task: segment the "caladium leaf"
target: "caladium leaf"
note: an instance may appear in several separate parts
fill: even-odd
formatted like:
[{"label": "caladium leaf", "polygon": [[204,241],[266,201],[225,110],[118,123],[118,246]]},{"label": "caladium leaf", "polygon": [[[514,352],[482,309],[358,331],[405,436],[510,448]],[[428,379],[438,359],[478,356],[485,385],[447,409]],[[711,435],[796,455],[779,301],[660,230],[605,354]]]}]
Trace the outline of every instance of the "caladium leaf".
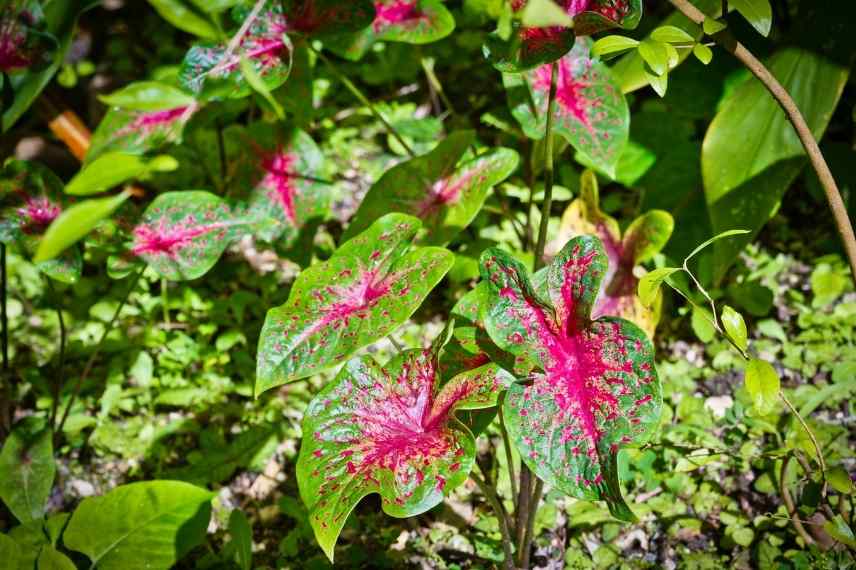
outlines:
[{"label": "caladium leaf", "polygon": [[[628,141],[630,120],[629,109],[619,83],[606,65],[590,57],[591,38],[578,38],[573,50],[557,62],[557,85],[553,132],[560,135],[596,167],[613,176],[616,165]],[[551,79],[551,65],[547,64],[523,74],[504,74],[503,79],[512,113],[530,138],[539,139],[545,137],[547,112]]]},{"label": "caladium leaf", "polygon": [[[30,257],[34,254],[41,239],[50,225],[70,202],[63,192],[63,183],[47,168],[37,163],[15,160],[10,160],[4,166],[0,175],[0,242],[17,246]],[[39,270],[49,277],[61,282],[74,283],[80,278],[82,267],[82,259],[80,247],[72,247],[54,259],[36,263]]]},{"label": "caladium leaf", "polygon": [[325,217],[328,213],[333,194],[334,186],[322,180],[323,154],[309,135],[297,129],[286,131],[267,123],[257,123],[238,133],[246,149],[250,150],[239,162],[235,176],[236,185],[252,188],[248,198],[247,216],[261,222],[265,220],[276,220],[276,224],[260,225],[256,236],[268,241],[273,241],[281,237],[287,242],[294,238],[305,224],[311,220]]},{"label": "caladium leaf", "polygon": [[339,0],[271,0],[271,2],[279,2],[284,6],[289,32],[297,32],[309,36],[325,36],[357,32],[370,25],[375,17],[375,10],[372,0],[350,0],[346,2]]},{"label": "caladium leaf", "polygon": [[326,43],[332,50],[351,60],[359,60],[376,41],[388,41],[415,44],[425,44],[437,41],[451,34],[455,26],[455,19],[440,0],[376,0],[374,3],[376,15],[371,25],[358,34],[337,37]]},{"label": "caladium leaf", "polygon": [[45,16],[40,3],[36,0],[16,0],[4,3],[0,10],[0,72],[8,74],[47,64],[50,51],[58,47],[58,41],[46,31]]},{"label": "caladium leaf", "polygon": [[94,132],[86,158],[87,164],[105,152],[116,151],[133,154],[142,154],[158,148],[169,143],[180,142],[185,125],[200,108],[198,103],[166,109],[153,111],[132,110],[114,107],[108,111]]},{"label": "caladium leaf", "polygon": [[[554,0],[574,21],[574,28],[560,26],[538,27],[527,27],[518,21],[514,22],[511,37],[503,40],[496,32],[489,37],[484,48],[485,54],[497,69],[504,72],[520,72],[555,61],[564,56],[574,45],[575,37],[586,36],[611,28],[633,29],[639,24],[642,12],[642,0]],[[519,16],[525,9],[529,0],[512,0],[512,8]]]},{"label": "caladium leaf", "polygon": [[458,161],[475,138],[471,130],[451,134],[431,152],[399,164],[387,171],[369,191],[363,200],[346,234],[353,236],[386,212],[393,211],[411,214],[421,219],[425,232],[420,238],[420,243],[441,245],[449,242],[475,218],[492,187],[505,179],[517,168],[519,160],[517,153],[511,149],[501,148],[492,149],[456,167]]},{"label": "caladium leaf", "polygon": [[674,225],[672,216],[663,210],[651,210],[633,221],[622,238],[618,223],[614,218],[602,212],[599,206],[599,193],[596,175],[590,169],[582,174],[579,197],[570,204],[563,215],[559,231],[556,238],[548,245],[547,253],[558,251],[570,238],[581,235],[593,235],[601,239],[609,261],[609,266],[593,309],[592,317],[609,316],[622,317],[635,323],[645,331],[649,337],[653,337],[660,315],[661,297],[650,307],[644,305],[637,294],[639,278],[645,271],[638,265],[649,260],[664,247],[671,235]]},{"label": "caladium leaf", "polygon": [[252,227],[252,221],[242,217],[236,217],[226,202],[217,196],[205,191],[180,191],[160,194],[146,209],[140,221],[133,229],[133,240],[130,246],[131,253],[145,261],[162,277],[173,280],[188,280],[200,277],[209,271],[221,256],[231,241]]},{"label": "caladium leaf", "polygon": [[309,520],[321,547],[332,562],[336,540],[350,513],[361,499],[372,493],[380,493],[383,511],[393,516],[404,517],[420,514],[440,503],[444,495],[465,481],[475,461],[475,442],[473,434],[455,419],[455,411],[495,406],[498,394],[508,386],[509,376],[502,382],[478,369],[459,375],[440,388],[436,349],[435,349],[405,351],[382,368],[369,356],[349,361],[334,381],[327,385],[310,403],[304,415],[303,438],[297,469],[300,494],[309,511]]},{"label": "caladium leaf", "polygon": [[592,320],[591,311],[609,261],[599,240],[591,235],[571,239],[540,275],[537,292],[522,264],[501,249],[488,249],[481,258],[482,277],[489,287],[483,313],[486,329],[496,344],[511,353],[533,355],[541,365],[524,384],[513,384],[508,390],[502,410],[510,436],[527,465],[543,480],[575,498],[606,500],[614,517],[632,521],[633,515],[622,498],[617,472],[617,455],[621,446],[643,443],[657,425],[661,407],[660,385],[654,365],[654,349],[643,331],[625,319],[608,317]]},{"label": "caladium leaf", "polygon": [[344,361],[357,350],[389,334],[410,317],[453,264],[454,256],[447,250],[435,247],[411,248],[412,243],[421,226],[420,220],[407,215],[392,213],[381,218],[365,231],[340,246],[329,260],[309,267],[297,279],[285,304],[269,311],[260,336],[255,390],[257,394],[276,386],[314,374]]}]

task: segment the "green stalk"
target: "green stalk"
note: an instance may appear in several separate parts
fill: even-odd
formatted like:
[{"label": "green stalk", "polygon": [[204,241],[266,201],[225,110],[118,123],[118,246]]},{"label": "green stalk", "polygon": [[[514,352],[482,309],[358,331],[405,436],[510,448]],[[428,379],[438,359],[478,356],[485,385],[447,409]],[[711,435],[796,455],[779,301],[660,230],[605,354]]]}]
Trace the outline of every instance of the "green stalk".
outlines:
[{"label": "green stalk", "polygon": [[64,382],[64,376],[65,358],[67,339],[67,333],[63,316],[61,298],[57,295],[50,278],[46,278],[46,281],[56,304],[56,309],[60,331],[59,358],[59,364],[57,376],[52,386],[52,394],[51,411],[49,424],[53,430],[56,425],[56,421],[60,396]]},{"label": "green stalk", "polygon": [[486,499],[493,509],[497,518],[502,538],[502,545],[504,553],[504,567],[508,570],[514,570],[513,553],[511,547],[512,543],[509,529],[507,523],[505,512],[499,499],[494,489],[475,473],[471,473],[470,477],[477,485]]},{"label": "green stalk", "polygon": [[395,129],[382,115],[355,84],[337,68],[333,62],[320,51],[310,46],[310,47],[327,66],[334,75],[360,102],[363,106],[367,107],[377,120],[381,122],[387,130],[398,142],[413,159],[416,155],[412,149]]},{"label": "green stalk", "polygon": [[166,326],[169,327],[171,323],[170,322],[169,306],[168,287],[168,281],[166,278],[162,278],[161,283],[161,298],[163,313],[163,319]]},{"label": "green stalk", "polygon": [[534,266],[535,272],[545,265],[543,257],[546,242],[549,219],[552,205],[552,193],[554,178],[553,143],[552,129],[555,109],[557,74],[558,63],[554,62],[551,66],[551,82],[549,94],[547,113],[545,141],[544,176],[544,199],[541,210],[541,217],[538,237],[535,254]]}]

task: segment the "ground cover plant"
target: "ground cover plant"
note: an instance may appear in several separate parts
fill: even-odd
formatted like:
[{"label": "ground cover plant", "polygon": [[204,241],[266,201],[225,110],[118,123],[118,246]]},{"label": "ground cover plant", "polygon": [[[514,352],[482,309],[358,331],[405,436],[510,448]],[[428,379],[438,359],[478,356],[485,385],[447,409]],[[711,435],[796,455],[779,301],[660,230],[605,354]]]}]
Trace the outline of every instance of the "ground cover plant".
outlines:
[{"label": "ground cover plant", "polygon": [[0,167],[0,561],[13,569],[254,568],[852,568],[856,549],[854,502],[856,419],[856,239],[853,234],[856,91],[850,77],[856,52],[851,26],[856,7],[832,0],[147,0],[6,0],[0,3]]}]

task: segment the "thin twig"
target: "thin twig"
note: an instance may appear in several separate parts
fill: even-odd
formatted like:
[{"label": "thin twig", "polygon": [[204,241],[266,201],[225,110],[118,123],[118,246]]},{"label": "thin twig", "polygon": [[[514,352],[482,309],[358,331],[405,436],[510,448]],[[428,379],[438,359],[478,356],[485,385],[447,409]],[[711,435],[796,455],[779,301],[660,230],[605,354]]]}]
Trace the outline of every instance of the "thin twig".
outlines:
[{"label": "thin twig", "polygon": [[[809,126],[795,102],[788,92],[772,74],[769,69],[727,31],[723,31],[712,36],[714,41],[741,61],[761,82],[781,106],[801,141],[823,188],[851,268],[851,277],[856,283],[856,237],[840,192],[830,169]],[[673,6],[697,24],[702,25],[706,18],[705,14],[687,0],[669,0]]]},{"label": "thin twig", "polygon": [[265,5],[268,0],[257,0],[252,10],[244,21],[239,29],[229,42],[226,50],[218,63],[200,77],[207,75],[214,75],[228,68],[232,65],[229,61],[237,48]]},{"label": "thin twig", "polygon": [[513,555],[511,547],[512,543],[505,513],[500,501],[493,489],[480,477],[475,473],[470,473],[470,477],[477,485],[493,509],[498,520],[501,536],[502,534],[502,545],[505,559],[503,564],[507,570],[514,570]]},{"label": "thin twig", "polygon": [[815,543],[815,541],[806,531],[802,523],[797,514],[796,508],[787,486],[786,482],[787,470],[791,457],[789,454],[783,460],[780,472],[779,488],[781,496],[796,532],[803,538],[807,546]]}]

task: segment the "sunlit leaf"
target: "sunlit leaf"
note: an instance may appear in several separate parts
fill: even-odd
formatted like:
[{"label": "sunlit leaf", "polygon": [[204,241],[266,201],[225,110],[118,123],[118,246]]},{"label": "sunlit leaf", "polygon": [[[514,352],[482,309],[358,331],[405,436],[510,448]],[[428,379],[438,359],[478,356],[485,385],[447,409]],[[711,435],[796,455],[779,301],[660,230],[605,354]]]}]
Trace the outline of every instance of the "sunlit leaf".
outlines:
[{"label": "sunlit leaf", "polygon": [[179,166],[176,160],[166,154],[147,160],[136,155],[119,152],[109,152],[100,156],[84,166],[69,182],[64,189],[66,193],[72,195],[89,195],[103,192],[130,180],[137,179],[145,179],[155,172],[165,172],[174,170]]},{"label": "sunlit leaf", "polygon": [[203,38],[210,39],[216,39],[218,36],[218,31],[211,19],[189,8],[186,2],[182,0],[147,0],[161,17],[177,28]]},{"label": "sunlit leaf", "polygon": [[731,307],[727,305],[723,307],[720,319],[724,328],[726,333],[731,339],[742,351],[746,351],[748,344],[748,339],[747,328],[742,315]]},{"label": "sunlit leaf", "polygon": [[447,250],[435,247],[412,248],[412,243],[421,225],[418,219],[402,214],[388,214],[374,223],[365,231],[340,246],[329,260],[312,266],[300,274],[285,305],[269,310],[260,336],[255,390],[257,394],[276,386],[314,374],[344,361],[358,349],[386,336],[409,318],[453,264],[454,256]]},{"label": "sunlit leaf", "polygon": [[756,411],[763,415],[768,414],[776,409],[780,388],[780,380],[778,374],[771,364],[759,359],[751,359],[746,367],[745,376],[745,385]]},{"label": "sunlit leaf", "polygon": [[120,107],[127,110],[151,112],[186,107],[194,104],[195,100],[192,96],[169,84],[155,81],[137,81],[109,94],[99,96],[100,100],[109,106]]},{"label": "sunlit leaf", "polygon": [[622,498],[617,469],[617,457],[620,447],[644,443],[658,423],[661,405],[660,385],[654,365],[654,349],[643,331],[628,321],[610,316],[591,320],[592,308],[609,263],[600,241],[590,235],[571,239],[536,280],[541,283],[536,291],[524,266],[500,249],[488,249],[482,256],[482,277],[489,285],[484,317],[487,331],[498,346],[515,354],[529,354],[541,364],[524,383],[514,383],[509,389],[502,410],[511,437],[526,464],[547,483],[577,498],[606,500],[614,517],[633,521],[633,514]]}]

